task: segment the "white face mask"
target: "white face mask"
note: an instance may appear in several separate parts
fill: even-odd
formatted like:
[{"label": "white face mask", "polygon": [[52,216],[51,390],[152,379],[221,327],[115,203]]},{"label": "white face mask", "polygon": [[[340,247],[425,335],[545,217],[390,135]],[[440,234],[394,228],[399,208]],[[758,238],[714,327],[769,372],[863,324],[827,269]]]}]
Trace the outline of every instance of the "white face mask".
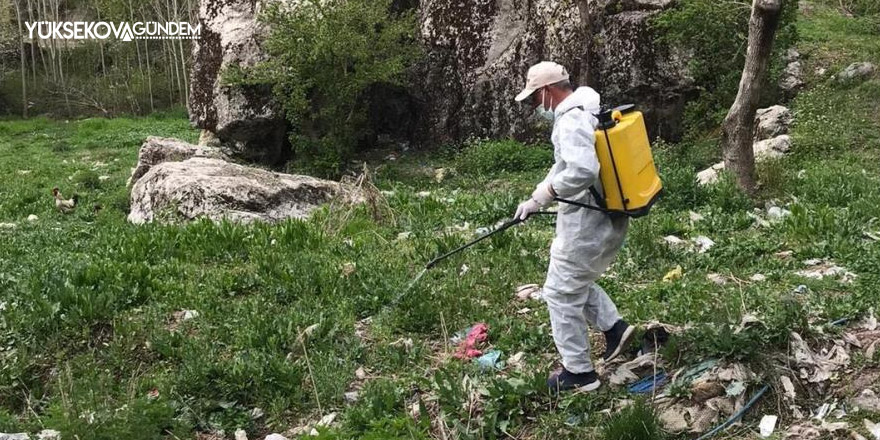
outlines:
[{"label": "white face mask", "polygon": [[547,95],[545,92],[542,96],[542,103],[534,109],[537,116],[550,122],[554,122],[555,118],[555,111],[547,109],[552,105],[552,95],[550,98],[550,105],[547,105]]}]

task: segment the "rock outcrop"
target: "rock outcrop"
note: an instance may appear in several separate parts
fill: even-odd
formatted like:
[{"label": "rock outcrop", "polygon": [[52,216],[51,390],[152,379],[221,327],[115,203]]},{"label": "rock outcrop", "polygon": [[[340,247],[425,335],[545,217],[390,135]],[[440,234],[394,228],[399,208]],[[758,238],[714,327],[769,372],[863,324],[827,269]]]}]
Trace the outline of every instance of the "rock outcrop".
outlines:
[{"label": "rock outcrop", "polygon": [[347,185],[311,177],[278,173],[228,162],[214,151],[177,140],[152,137],[147,140],[141,150],[139,165],[132,176],[130,222],[140,224],[154,221],[175,222],[206,218],[216,221],[224,219],[240,222],[262,221],[275,222],[290,218],[304,218],[320,205],[331,202],[355,203],[363,199],[359,191]]},{"label": "rock outcrop", "polygon": [[469,137],[527,137],[533,129],[528,120],[528,109],[512,100],[523,86],[525,73],[529,66],[541,60],[554,60],[567,67],[575,83],[592,86],[603,95],[603,101],[608,104],[635,103],[644,111],[651,135],[677,137],[684,104],[694,90],[687,74],[684,54],[658,44],[649,23],[652,17],[671,4],[671,0],[602,0],[595,2],[576,0],[537,0],[529,2],[510,0],[436,0],[423,2],[420,8],[421,34],[428,54],[422,73],[422,114],[427,137],[438,142],[463,139]]},{"label": "rock outcrop", "polygon": [[793,120],[792,112],[786,107],[779,105],[757,110],[756,115],[755,141],[759,141],[772,138],[789,132],[789,127]]},{"label": "rock outcrop", "polygon": [[[595,87],[607,104],[635,103],[644,112],[651,137],[678,138],[684,105],[696,92],[686,71],[686,53],[661,45],[649,23],[652,17],[671,5],[673,0],[424,0],[400,2],[403,7],[418,7],[421,39],[426,57],[413,74],[414,87],[408,90],[383,90],[379,108],[370,109],[375,133],[390,136],[403,143],[434,144],[459,141],[472,137],[514,137],[525,140],[539,132],[526,107],[512,100],[522,87],[528,66],[542,60],[554,60],[568,67],[574,83]],[[191,123],[213,134],[225,154],[271,165],[288,158],[287,124],[267,88],[225,85],[220,77],[228,66],[251,67],[266,58],[259,44],[266,31],[255,19],[264,0],[200,0],[199,20],[203,34],[194,46],[194,60],[189,108]]]},{"label": "rock outcrop", "polygon": [[266,58],[260,46],[260,40],[265,34],[265,28],[256,21],[263,1],[247,0],[200,0],[199,21],[201,28],[201,38],[194,41],[189,107],[190,122],[195,126],[213,133],[226,153],[249,161],[267,164],[277,164],[287,159],[290,153],[287,131],[288,126],[268,87],[225,85],[221,77],[225,69],[231,66],[252,67]]}]

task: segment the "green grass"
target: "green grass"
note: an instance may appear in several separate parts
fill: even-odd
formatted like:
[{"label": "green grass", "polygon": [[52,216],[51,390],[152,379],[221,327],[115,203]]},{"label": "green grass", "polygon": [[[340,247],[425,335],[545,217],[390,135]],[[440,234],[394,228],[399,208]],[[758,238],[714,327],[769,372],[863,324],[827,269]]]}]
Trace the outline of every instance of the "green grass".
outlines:
[{"label": "green grass", "polygon": [[[377,182],[395,216],[377,222],[361,208],[344,222],[326,209],[309,220],[250,226],[197,222],[184,226],[128,225],[126,180],[147,134],[196,141],[197,133],[179,113],[137,119],[33,120],[0,122],[0,222],[17,224],[0,234],[0,431],[60,429],[66,438],[190,438],[199,433],[246,429],[252,438],[289,429],[330,411],[340,411],[337,427],[322,431],[320,438],[431,438],[442,418],[447,433],[459,438],[569,438],[631,438],[620,420],[641,420],[653,434],[651,419],[638,408],[609,420],[599,412],[625,393],[605,387],[599,394],[551,397],[542,386],[555,358],[546,310],[536,303],[529,314],[517,314],[524,305],[512,300],[515,285],[543,282],[553,230],[550,218],[531,221],[453,258],[429,272],[395,308],[384,309],[430,258],[473,237],[473,230],[510,215],[550,163],[547,147],[521,147],[511,142],[478,142],[462,150],[406,155],[396,162],[376,162]],[[793,155],[760,167],[761,199],[750,202],[727,181],[708,189],[693,184],[694,173],[719,157],[714,138],[655,148],[668,194],[650,216],[633,222],[624,250],[602,283],[628,319],[695,325],[666,354],[680,364],[717,355],[761,365],[765,351],[785,346],[789,330],[808,331],[807,324],[861,314],[878,300],[880,245],[862,234],[880,229],[880,120],[880,79],[845,87],[811,73],[810,87],[791,104],[796,114]],[[880,63],[880,36],[858,18],[847,19],[821,7],[800,25],[806,73],[822,66],[837,71],[853,60]],[[441,361],[444,337],[481,320],[490,324],[490,341],[507,356],[524,351],[525,366],[520,371],[486,372],[454,360]],[[859,275],[853,284],[806,280],[794,274],[804,259],[828,257]],[[746,212],[772,198],[794,213],[782,222],[758,229]],[[718,243],[705,255],[669,249],[660,239],[671,233],[687,239],[704,234]],[[79,193],[82,206],[69,216],[56,213],[49,190],[57,185],[66,196]],[[352,405],[342,399],[362,365],[370,372],[359,401]],[[746,311],[763,316],[766,326],[735,334],[731,330]],[[357,321],[375,315],[367,341],[354,335]],[[718,287],[705,277],[716,272],[742,280]],[[664,284],[660,278],[678,264],[685,270],[682,279]],[[174,313],[184,310],[198,310],[197,318],[174,324]],[[689,222],[689,210],[705,215],[704,221]],[[772,255],[781,250],[794,251],[790,261]],[[768,276],[763,283],[747,281],[756,272]],[[412,337],[411,349],[391,342]],[[357,263],[354,273],[343,274],[345,263]],[[800,283],[809,286],[804,294],[791,293]],[[450,170],[438,183],[435,168]],[[302,330],[318,325],[304,340]],[[422,417],[409,416],[414,404]]]}]

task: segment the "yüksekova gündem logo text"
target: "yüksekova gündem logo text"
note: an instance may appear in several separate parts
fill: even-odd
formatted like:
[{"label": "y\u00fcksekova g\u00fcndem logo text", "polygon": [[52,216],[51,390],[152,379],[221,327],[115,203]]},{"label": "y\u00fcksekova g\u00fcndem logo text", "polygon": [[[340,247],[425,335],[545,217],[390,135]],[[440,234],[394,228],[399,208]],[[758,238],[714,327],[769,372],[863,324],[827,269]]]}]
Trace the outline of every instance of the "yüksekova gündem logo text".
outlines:
[{"label": "y\u00fcksekova g\u00fcndem logo text", "polygon": [[131,41],[135,39],[194,39],[199,38],[202,24],[192,25],[187,22],[133,22],[83,22],[79,21],[69,22],[54,22],[42,21],[40,22],[26,22],[25,25],[31,39],[81,40],[104,39],[113,38],[123,41]]}]

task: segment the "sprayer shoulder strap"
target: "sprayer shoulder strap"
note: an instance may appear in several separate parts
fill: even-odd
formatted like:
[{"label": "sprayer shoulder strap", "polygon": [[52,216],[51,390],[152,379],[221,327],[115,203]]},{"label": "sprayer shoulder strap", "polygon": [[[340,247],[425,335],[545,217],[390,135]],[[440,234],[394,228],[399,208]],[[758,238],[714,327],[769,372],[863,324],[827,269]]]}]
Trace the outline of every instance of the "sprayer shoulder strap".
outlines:
[{"label": "sprayer shoulder strap", "polygon": [[[608,213],[612,212],[607,210],[607,205],[603,196],[598,190],[595,185],[590,185],[589,190],[593,198],[597,205],[598,210]],[[585,106],[574,106],[568,109],[561,114],[564,114],[574,109],[579,109],[582,111],[586,111]],[[566,203],[575,204],[570,201],[560,200]]]}]

